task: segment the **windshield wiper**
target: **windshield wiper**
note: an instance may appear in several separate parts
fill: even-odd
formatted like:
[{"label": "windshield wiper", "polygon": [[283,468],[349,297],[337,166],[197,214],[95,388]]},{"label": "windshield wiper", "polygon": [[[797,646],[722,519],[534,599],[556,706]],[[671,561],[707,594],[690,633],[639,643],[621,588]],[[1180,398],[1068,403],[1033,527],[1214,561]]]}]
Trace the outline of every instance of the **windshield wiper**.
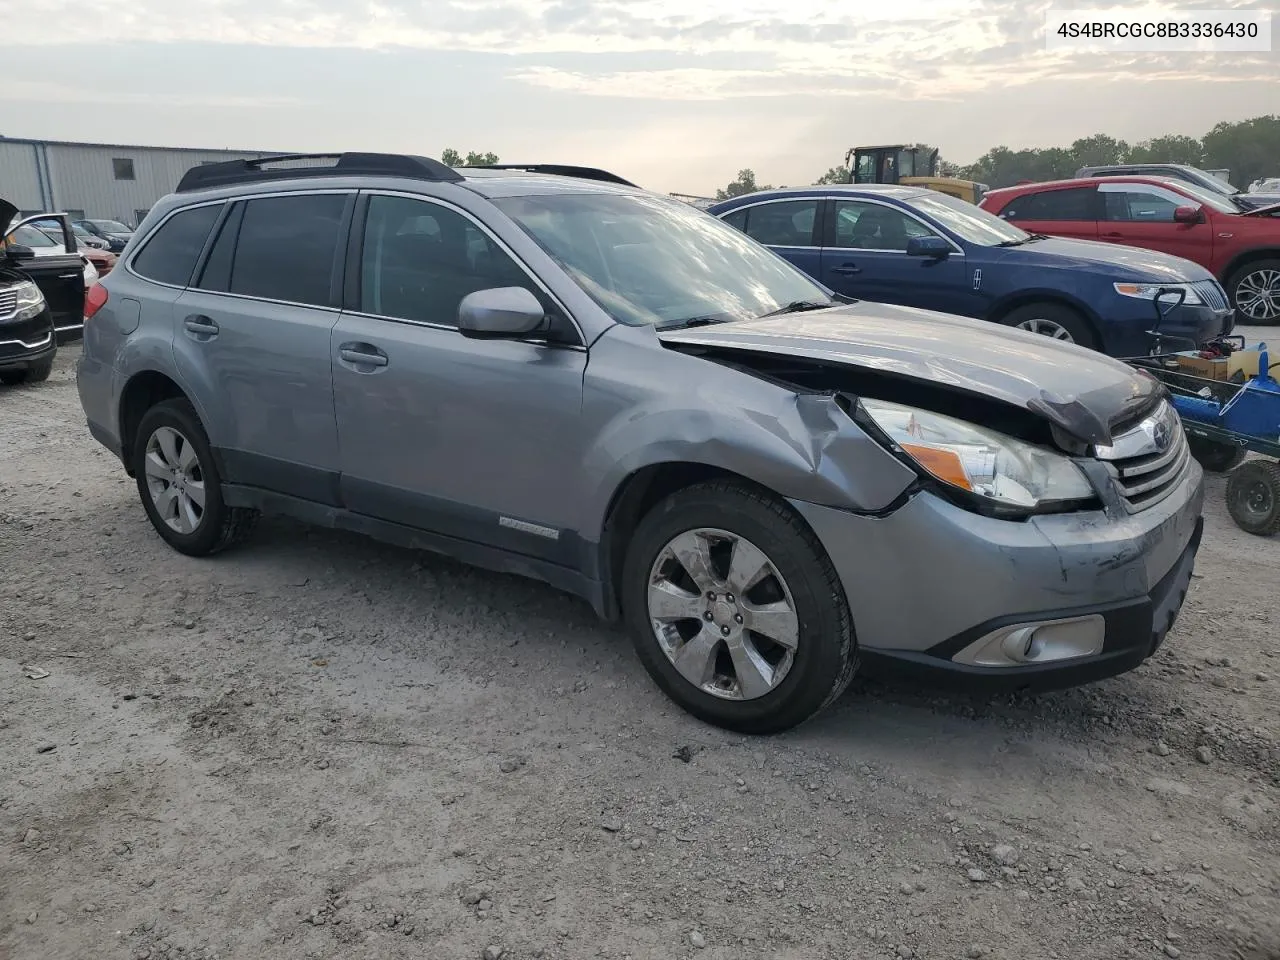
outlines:
[{"label": "windshield wiper", "polygon": [[794,301],[786,305],[760,315],[757,319],[788,314],[820,309],[826,309],[836,305],[834,302],[800,301]]},{"label": "windshield wiper", "polygon": [[1049,236],[1044,234],[1029,234],[1026,238],[999,242],[994,246],[1001,247],[1013,247],[1036,241],[1049,239]]},{"label": "windshield wiper", "polygon": [[668,321],[655,325],[655,328],[660,330],[689,328],[712,325],[728,321],[722,317],[702,316]]}]

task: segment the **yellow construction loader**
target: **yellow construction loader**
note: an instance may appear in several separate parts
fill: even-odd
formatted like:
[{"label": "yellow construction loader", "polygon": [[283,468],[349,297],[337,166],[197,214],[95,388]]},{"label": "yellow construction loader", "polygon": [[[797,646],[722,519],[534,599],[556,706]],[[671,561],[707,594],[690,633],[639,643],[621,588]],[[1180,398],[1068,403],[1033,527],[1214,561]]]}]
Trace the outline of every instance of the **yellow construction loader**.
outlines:
[{"label": "yellow construction loader", "polygon": [[901,145],[865,146],[852,148],[846,153],[845,164],[850,174],[850,184],[897,184],[921,186],[977,204],[988,189],[987,185],[968,180],[937,176],[938,151],[909,146]]}]

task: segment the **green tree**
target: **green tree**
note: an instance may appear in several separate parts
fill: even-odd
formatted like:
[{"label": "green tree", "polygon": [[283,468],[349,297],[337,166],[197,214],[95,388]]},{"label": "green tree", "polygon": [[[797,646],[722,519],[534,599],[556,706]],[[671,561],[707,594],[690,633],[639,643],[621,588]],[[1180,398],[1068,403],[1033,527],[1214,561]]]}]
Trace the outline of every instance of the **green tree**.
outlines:
[{"label": "green tree", "polygon": [[1096,134],[1090,137],[1079,139],[1073,142],[1070,149],[1078,166],[1090,166],[1126,163],[1130,148],[1127,143],[1105,134]]},{"label": "green tree", "polygon": [[757,185],[754,171],[745,168],[740,170],[736,180],[732,181],[723,189],[716,189],[716,200],[724,200],[763,190],[774,189],[769,185]]},{"label": "green tree", "polygon": [[1134,163],[1179,163],[1199,167],[1204,163],[1204,148],[1202,142],[1195,138],[1183,135],[1166,135],[1137,143],[1129,151],[1127,162]]},{"label": "green tree", "polygon": [[471,151],[464,157],[456,150],[452,148],[446,148],[441,155],[441,161],[447,166],[453,167],[466,166],[483,166],[494,165],[500,162],[498,155],[492,152],[482,153]]},{"label": "green tree", "polygon": [[1280,175],[1280,116],[1269,115],[1235,123],[1223,122],[1216,125],[1203,137],[1203,166],[1212,169],[1230,169],[1232,183],[1243,189],[1257,178]]},{"label": "green tree", "polygon": [[849,183],[849,169],[842,165],[831,168],[814,181],[815,185]]}]

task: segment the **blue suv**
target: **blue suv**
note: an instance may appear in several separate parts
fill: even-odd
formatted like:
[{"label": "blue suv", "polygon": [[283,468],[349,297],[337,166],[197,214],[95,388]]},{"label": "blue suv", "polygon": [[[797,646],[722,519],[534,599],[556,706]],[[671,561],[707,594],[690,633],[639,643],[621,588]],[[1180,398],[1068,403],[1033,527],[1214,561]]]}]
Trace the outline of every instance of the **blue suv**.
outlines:
[{"label": "blue suv", "polygon": [[1156,295],[1166,313],[1158,327],[1172,349],[1184,349],[1230,332],[1234,322],[1224,290],[1209,271],[1188,260],[1148,250],[1099,242],[1053,238],[1029,233],[965,201],[923,188],[885,185],[827,186],[761,191],[712,205],[709,212],[769,247],[833,291],[851,297],[995,321],[1120,356],[1146,355],[1154,344],[1149,332],[1157,325]]}]

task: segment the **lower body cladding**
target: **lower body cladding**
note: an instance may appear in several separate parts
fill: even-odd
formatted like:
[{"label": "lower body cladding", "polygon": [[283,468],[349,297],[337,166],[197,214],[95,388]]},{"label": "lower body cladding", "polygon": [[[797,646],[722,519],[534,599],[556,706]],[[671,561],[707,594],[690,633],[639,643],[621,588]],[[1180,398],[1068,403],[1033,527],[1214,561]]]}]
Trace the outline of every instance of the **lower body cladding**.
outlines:
[{"label": "lower body cladding", "polygon": [[1157,650],[1175,619],[1188,589],[1202,530],[1203,472],[1195,466],[1171,494],[1146,510],[1118,517],[1099,511],[1038,516],[1022,522],[982,517],[923,491],[892,514],[875,518],[793,500],[826,549],[846,591],[861,657],[872,671],[913,674],[975,688],[1062,688],[1118,674],[1136,667]]},{"label": "lower body cladding", "polygon": [[1147,301],[1134,301],[1139,309],[1134,311],[1128,302],[1124,306],[1130,310],[1123,316],[1106,317],[1102,326],[1106,352],[1113,356],[1132,357],[1148,355],[1157,344],[1152,332],[1156,331],[1164,342],[1160,352],[1187,350],[1231,333],[1234,328],[1235,312],[1224,304],[1220,307],[1205,305],[1182,305],[1173,308],[1157,323],[1154,305]]}]

